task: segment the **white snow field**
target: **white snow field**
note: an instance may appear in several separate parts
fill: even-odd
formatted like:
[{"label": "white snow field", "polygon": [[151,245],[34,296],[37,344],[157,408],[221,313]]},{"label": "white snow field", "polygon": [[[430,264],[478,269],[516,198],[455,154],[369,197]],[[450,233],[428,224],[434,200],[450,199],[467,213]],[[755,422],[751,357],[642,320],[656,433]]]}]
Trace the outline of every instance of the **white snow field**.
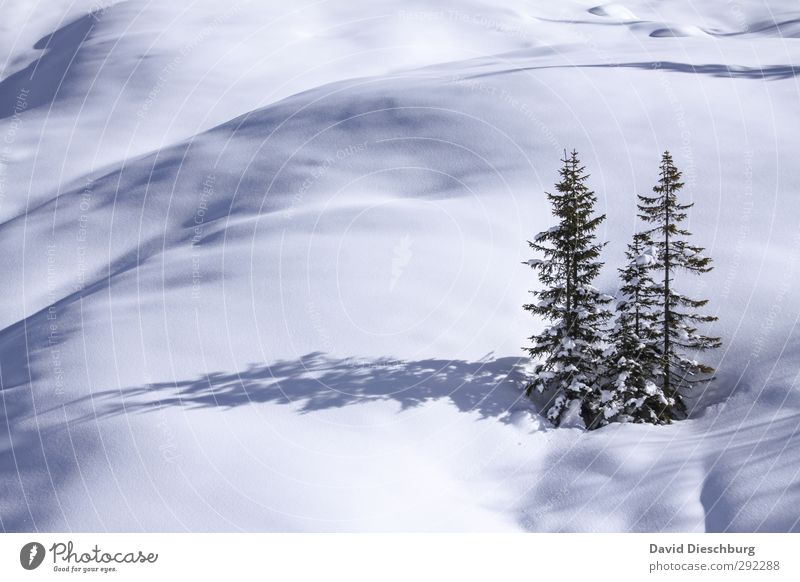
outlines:
[{"label": "white snow field", "polygon": [[[542,0],[125,2],[5,0],[0,12],[0,529],[17,531],[800,531],[800,163],[800,6],[795,0],[552,2]],[[686,293],[707,297],[724,347],[705,358],[719,370],[715,382],[698,390],[690,419],[664,427],[616,424],[596,431],[550,427],[524,395],[526,338],[542,325],[521,309],[537,282],[525,241],[553,223],[544,193],[553,186],[564,148],[579,150],[607,219],[603,226],[606,266],[597,286],[613,294],[624,247],[637,226],[634,196],[654,186],[661,152],[669,148],[685,178],[684,198],[695,202],[689,227],[716,263],[709,275],[680,280]]]}]

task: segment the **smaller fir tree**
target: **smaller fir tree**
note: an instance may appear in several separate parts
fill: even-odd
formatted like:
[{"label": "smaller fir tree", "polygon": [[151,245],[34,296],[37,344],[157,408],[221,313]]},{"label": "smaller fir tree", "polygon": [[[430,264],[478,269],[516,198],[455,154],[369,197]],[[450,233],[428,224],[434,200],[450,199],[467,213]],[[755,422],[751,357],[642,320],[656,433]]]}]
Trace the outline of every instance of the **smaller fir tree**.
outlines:
[{"label": "smaller fir tree", "polygon": [[652,272],[657,265],[656,248],[647,232],[635,233],[626,251],[627,264],[619,270],[622,283],[615,324],[609,336],[611,346],[608,351],[607,381],[600,395],[601,424],[612,422],[631,422],[660,424],[669,422],[669,415],[665,414],[665,409],[673,405],[674,401],[663,393],[659,379],[662,373],[662,366],[659,314],[656,308],[661,290],[654,282]]},{"label": "smaller fir tree", "polygon": [[658,184],[653,188],[654,196],[638,195],[640,218],[653,226],[648,232],[657,250],[658,266],[662,277],[658,282],[660,290],[657,307],[660,312],[662,376],[661,381],[664,394],[673,403],[665,413],[674,419],[684,418],[686,413],[684,394],[696,383],[709,381],[714,371],[712,367],[697,361],[689,355],[720,347],[720,338],[702,335],[696,325],[715,321],[717,317],[699,314],[696,310],[706,305],[708,299],[693,299],[677,291],[673,275],[678,270],[694,274],[702,274],[712,270],[711,259],[703,254],[703,248],[690,244],[688,238],[692,234],[681,225],[687,218],[687,211],[693,204],[680,204],[677,195],[683,186],[680,172],[676,167],[669,152],[662,155]]}]

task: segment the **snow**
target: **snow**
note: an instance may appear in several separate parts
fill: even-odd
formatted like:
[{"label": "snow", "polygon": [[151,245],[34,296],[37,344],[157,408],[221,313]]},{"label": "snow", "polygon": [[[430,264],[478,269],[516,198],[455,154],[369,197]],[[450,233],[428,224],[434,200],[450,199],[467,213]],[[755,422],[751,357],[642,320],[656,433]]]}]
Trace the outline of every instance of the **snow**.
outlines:
[{"label": "snow", "polygon": [[541,241],[545,239],[547,235],[555,233],[560,231],[560,226],[556,225],[556,226],[551,227],[545,231],[539,232],[535,237],[535,241]]},{"label": "snow", "polygon": [[606,419],[612,418],[617,415],[619,411],[617,403],[613,403],[603,409],[603,414]]},{"label": "snow", "polygon": [[704,32],[700,27],[688,25],[679,25],[662,28],[657,28],[650,33],[651,37],[659,38],[668,37],[680,37],[699,36],[704,34]]},{"label": "snow", "polygon": [[637,18],[633,12],[629,8],[624,5],[615,3],[609,3],[590,8],[587,12],[598,16],[614,18],[620,20],[636,20]]},{"label": "snow", "polygon": [[[796,153],[799,147],[797,2],[705,3],[535,1],[277,3],[273,2],[112,3],[55,0],[46,5],[16,1],[3,6],[0,91],[0,287],[1,529],[52,531],[799,531],[800,395],[797,388],[800,231]],[[542,327],[521,309],[535,283],[526,240],[553,225],[548,200],[563,150],[578,149],[606,219],[599,231],[607,264],[595,285],[610,295],[636,222],[635,194],[651,191],[661,151],[670,148],[684,174],[686,202],[695,202],[687,226],[716,269],[699,278],[677,276],[676,290],[711,299],[708,309],[720,319],[705,331],[723,337],[723,347],[710,357],[718,376],[694,401],[690,420],[663,427],[619,423],[588,434],[579,428],[578,410],[557,430],[545,421],[548,394],[524,395],[524,340]]]}]

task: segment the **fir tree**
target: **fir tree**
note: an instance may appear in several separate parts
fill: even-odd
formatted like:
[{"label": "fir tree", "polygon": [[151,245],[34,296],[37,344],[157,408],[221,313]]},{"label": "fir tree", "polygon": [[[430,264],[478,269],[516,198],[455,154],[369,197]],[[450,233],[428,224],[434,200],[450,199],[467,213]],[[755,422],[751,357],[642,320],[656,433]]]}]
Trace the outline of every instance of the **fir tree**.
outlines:
[{"label": "fir tree", "polygon": [[600,424],[605,424],[612,421],[662,423],[669,422],[669,417],[663,414],[665,409],[674,404],[673,400],[665,395],[659,384],[662,369],[659,313],[656,309],[661,289],[653,282],[652,271],[657,265],[656,250],[648,232],[635,233],[626,253],[627,264],[619,270],[622,285],[620,289],[621,297],[616,307],[617,314],[615,326],[610,335],[611,346],[608,355],[607,383],[601,392],[600,407],[603,414]]},{"label": "fir tree", "polygon": [[555,193],[546,194],[559,224],[539,234],[528,244],[541,256],[526,263],[536,270],[544,289],[531,292],[539,301],[523,306],[527,310],[551,323],[541,333],[529,337],[533,344],[527,351],[538,362],[527,390],[528,395],[533,390],[552,392],[553,398],[547,417],[556,425],[560,424],[567,412],[577,407],[586,427],[594,427],[599,411],[598,368],[603,354],[604,326],[611,314],[605,306],[611,300],[591,285],[603,265],[598,259],[603,245],[596,242],[595,230],[606,217],[594,215],[595,194],[585,185],[588,177],[574,150],[569,156],[565,153]]},{"label": "fir tree", "polygon": [[660,290],[656,306],[660,312],[659,323],[661,330],[661,381],[663,393],[671,402],[664,412],[666,418],[684,418],[686,411],[683,395],[694,383],[709,381],[714,370],[709,366],[698,362],[687,355],[719,347],[720,338],[701,335],[696,328],[697,324],[715,321],[716,317],[698,314],[695,310],[704,306],[709,301],[692,299],[676,291],[673,274],[679,270],[697,274],[705,273],[711,270],[711,259],[702,254],[703,249],[690,244],[687,239],[692,234],[680,225],[688,217],[686,212],[694,204],[680,204],[676,195],[682,187],[681,174],[674,164],[669,151],[662,155],[658,184],[653,188],[654,196],[638,195],[640,219],[655,226],[647,232],[654,242],[657,251],[658,267],[663,277],[658,283]]}]

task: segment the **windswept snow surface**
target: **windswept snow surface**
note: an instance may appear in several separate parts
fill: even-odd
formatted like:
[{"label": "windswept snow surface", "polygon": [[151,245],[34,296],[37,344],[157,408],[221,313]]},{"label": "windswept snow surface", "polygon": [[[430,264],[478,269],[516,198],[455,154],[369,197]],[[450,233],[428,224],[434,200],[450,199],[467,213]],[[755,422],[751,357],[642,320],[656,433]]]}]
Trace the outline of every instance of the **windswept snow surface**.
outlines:
[{"label": "windswept snow surface", "polygon": [[[800,531],[800,329],[800,171],[796,159],[800,146],[800,8],[795,0],[691,2],[634,0],[610,4],[508,0],[299,2],[3,2],[0,23],[0,398],[0,526],[3,530],[450,531]],[[680,280],[687,293],[708,297],[724,347],[709,357],[718,379],[698,394],[690,420],[665,427],[614,425],[589,434],[577,428],[551,429],[523,394],[525,338],[542,325],[520,309],[536,282],[525,241],[553,225],[546,199],[565,147],[580,151],[605,213],[606,267],[597,287],[613,295],[625,245],[636,227],[635,196],[652,188],[661,151],[670,148],[684,173],[692,232],[717,266],[708,276]]]}]

